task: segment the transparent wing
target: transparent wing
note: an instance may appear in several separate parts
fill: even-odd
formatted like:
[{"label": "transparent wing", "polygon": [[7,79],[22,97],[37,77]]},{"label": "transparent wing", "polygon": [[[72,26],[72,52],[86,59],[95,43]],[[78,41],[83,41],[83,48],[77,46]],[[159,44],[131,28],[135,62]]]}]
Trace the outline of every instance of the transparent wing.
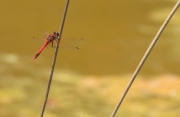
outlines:
[{"label": "transparent wing", "polygon": [[49,35],[50,34],[41,29],[41,31],[43,38],[45,38],[46,39]]},{"label": "transparent wing", "polygon": [[[60,49],[71,50],[79,50],[79,49],[78,45],[81,44],[85,43],[84,42],[84,39],[82,38],[69,38],[61,37],[60,44]],[[34,41],[40,44],[44,43],[49,35],[50,34],[41,29],[42,34],[43,38],[39,38],[33,37],[33,40],[36,40]],[[53,41],[53,48],[56,48],[57,44],[56,41]]]},{"label": "transparent wing", "polygon": [[80,49],[79,46],[79,44],[83,44],[84,43],[84,39],[82,38],[63,38],[62,36],[60,43],[60,49],[71,50],[76,50],[76,51]]},{"label": "transparent wing", "polygon": [[33,40],[37,43],[42,43],[43,41],[43,39],[38,39],[40,38],[33,37]]},{"label": "transparent wing", "polygon": [[67,38],[61,37],[61,39],[60,43],[68,45],[76,45],[83,44],[84,43],[84,39],[82,38]]},{"label": "transparent wing", "polygon": [[80,48],[76,46],[67,45],[63,44],[60,44],[60,49],[63,50],[71,50],[76,51],[80,50]]},{"label": "transparent wing", "polygon": [[33,40],[37,43],[41,44],[44,43],[49,35],[50,34],[41,29],[41,32],[43,37],[41,38],[39,38],[33,37]]}]

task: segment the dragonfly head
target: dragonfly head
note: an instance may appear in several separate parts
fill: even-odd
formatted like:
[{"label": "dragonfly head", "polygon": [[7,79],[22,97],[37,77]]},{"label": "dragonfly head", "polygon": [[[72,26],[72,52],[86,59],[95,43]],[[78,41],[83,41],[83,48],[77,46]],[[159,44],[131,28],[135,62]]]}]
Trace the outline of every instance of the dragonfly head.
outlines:
[{"label": "dragonfly head", "polygon": [[59,34],[58,32],[55,32],[53,33],[56,38],[60,35]]}]

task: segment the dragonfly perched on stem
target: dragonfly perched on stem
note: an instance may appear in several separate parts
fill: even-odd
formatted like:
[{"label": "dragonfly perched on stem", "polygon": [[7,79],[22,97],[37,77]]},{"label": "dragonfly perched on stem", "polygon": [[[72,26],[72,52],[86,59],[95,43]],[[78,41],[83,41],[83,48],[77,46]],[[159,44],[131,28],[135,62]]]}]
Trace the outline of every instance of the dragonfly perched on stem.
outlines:
[{"label": "dragonfly perched on stem", "polygon": [[[42,30],[42,33],[45,39],[45,41],[43,45],[39,50],[34,57],[35,60],[41,53],[44,49],[45,48],[51,43],[52,43],[52,47],[53,47],[53,43],[54,41],[57,42],[58,41],[59,33],[58,32],[54,32],[51,34],[49,34],[45,32]],[[75,42],[79,43],[80,41],[80,43],[84,41],[84,39],[82,38],[67,38],[63,39],[65,38],[60,38],[60,39],[72,41],[74,44],[74,42],[77,43]],[[73,49],[78,50],[79,48],[75,46],[65,45],[68,49],[69,48]],[[32,37],[35,39],[38,39],[34,37]]]}]

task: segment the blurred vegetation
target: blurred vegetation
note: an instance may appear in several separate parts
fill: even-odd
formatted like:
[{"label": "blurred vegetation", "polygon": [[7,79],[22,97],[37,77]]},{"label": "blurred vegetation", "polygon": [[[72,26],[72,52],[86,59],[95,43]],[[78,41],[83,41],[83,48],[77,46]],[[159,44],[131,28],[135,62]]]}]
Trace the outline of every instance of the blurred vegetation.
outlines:
[{"label": "blurred vegetation", "polygon": [[[102,76],[86,76],[78,74],[69,71],[57,70],[56,68],[53,80],[48,101],[45,112],[44,117],[58,117],[62,116],[67,117],[109,117],[123,92],[131,76],[132,75]],[[14,62],[9,59],[8,63],[11,64],[9,67],[6,65],[6,70],[1,74],[0,91],[0,117],[35,117],[39,116],[44,98],[47,84],[48,80],[48,69],[46,68],[40,70],[38,67],[28,67],[27,63],[14,61]],[[145,117],[179,117],[180,111],[179,104],[180,100],[180,94],[179,96],[180,88],[180,81],[179,77],[172,75],[169,74],[153,77],[138,76],[123,103],[118,112],[117,117],[119,116],[134,117],[138,116]],[[18,71],[29,71],[30,75],[24,74],[18,74],[17,75]],[[37,73],[32,71],[36,71],[33,69],[38,69]],[[13,55],[8,55],[12,58]],[[10,75],[8,71],[12,72]],[[5,68],[2,64],[2,68]]]}]

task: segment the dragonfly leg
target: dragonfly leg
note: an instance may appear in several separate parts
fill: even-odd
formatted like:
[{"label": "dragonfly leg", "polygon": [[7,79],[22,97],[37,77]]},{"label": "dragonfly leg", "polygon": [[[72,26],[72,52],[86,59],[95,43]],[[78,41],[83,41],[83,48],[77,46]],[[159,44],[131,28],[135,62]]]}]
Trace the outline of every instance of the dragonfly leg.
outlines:
[{"label": "dragonfly leg", "polygon": [[55,40],[57,44],[58,40],[58,39],[56,38]]},{"label": "dragonfly leg", "polygon": [[53,46],[53,40],[52,42],[52,48]]},{"label": "dragonfly leg", "polygon": [[55,43],[52,42],[52,48],[56,48],[57,46],[53,44]]},{"label": "dragonfly leg", "polygon": [[52,47],[56,48],[57,46],[58,39],[55,39],[56,43],[56,46],[51,45],[53,46]]}]

